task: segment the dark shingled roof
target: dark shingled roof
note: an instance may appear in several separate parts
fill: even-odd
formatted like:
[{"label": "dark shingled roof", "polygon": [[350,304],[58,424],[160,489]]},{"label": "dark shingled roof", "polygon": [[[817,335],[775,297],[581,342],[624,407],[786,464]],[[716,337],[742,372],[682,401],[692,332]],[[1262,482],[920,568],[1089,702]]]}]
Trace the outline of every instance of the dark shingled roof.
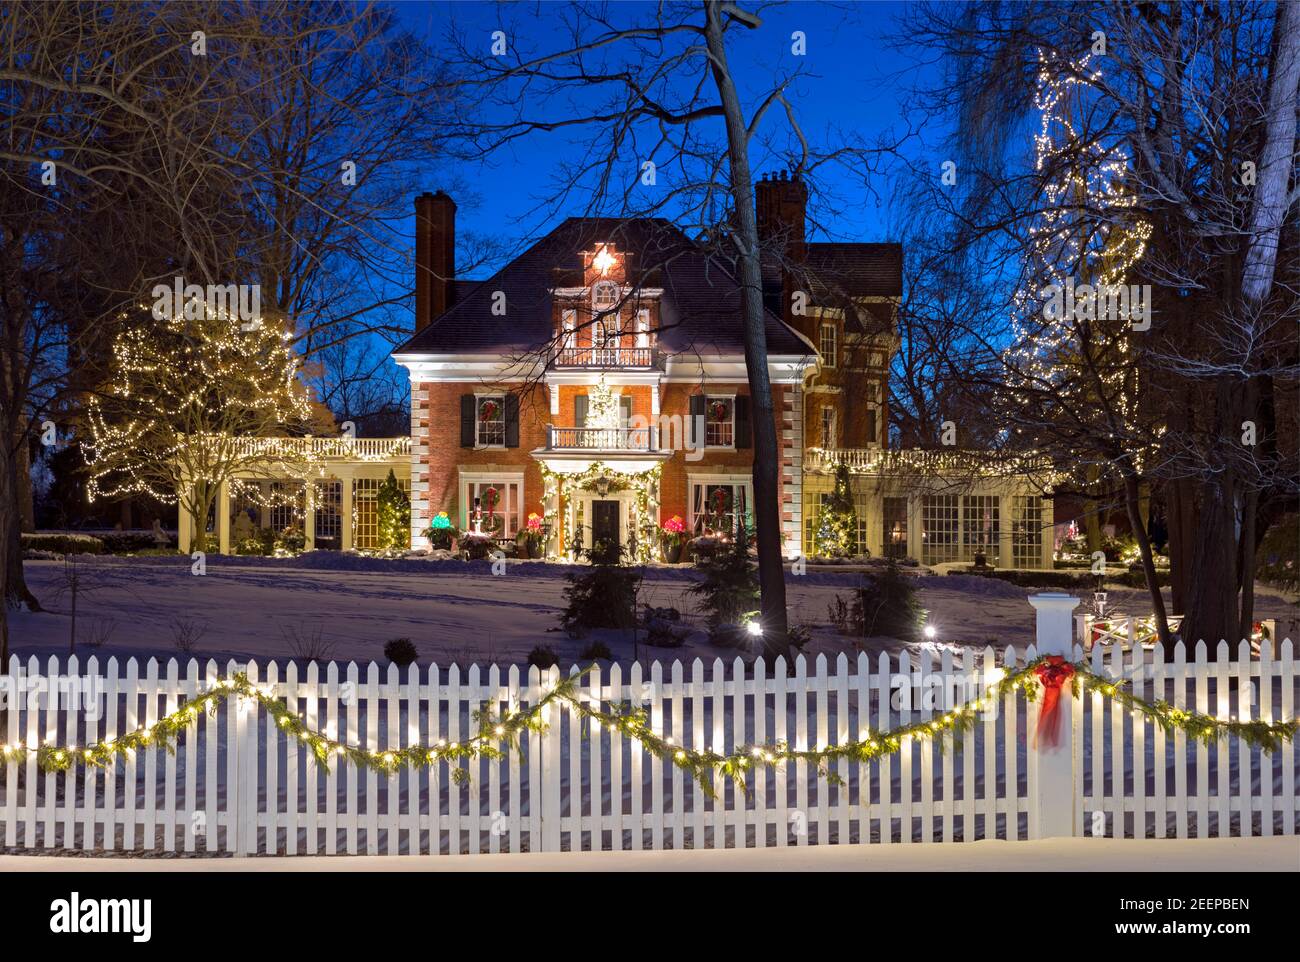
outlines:
[{"label": "dark shingled roof", "polygon": [[[454,305],[397,349],[394,354],[521,353],[544,346],[553,336],[553,288],[580,285],[578,254],[605,242],[628,254],[628,281],[639,286],[662,287],[660,349],[669,353],[696,352],[708,356],[743,354],[740,287],[733,275],[667,219],[569,218],[485,281],[458,283]],[[767,344],[770,354],[812,356],[813,349],[776,315],[766,312]],[[492,314],[493,297],[498,290],[505,294],[506,312],[503,317]]]},{"label": "dark shingled roof", "polygon": [[[863,333],[879,333],[892,330],[892,309],[886,304],[857,304],[856,299],[900,297],[902,293],[902,245],[894,242],[875,243],[855,242],[813,242],[804,245],[805,256],[801,265],[791,265],[792,284],[810,291],[812,303],[819,306],[841,307]],[[780,258],[765,256],[763,266],[764,299],[770,310],[780,311],[783,299],[783,266]]]}]

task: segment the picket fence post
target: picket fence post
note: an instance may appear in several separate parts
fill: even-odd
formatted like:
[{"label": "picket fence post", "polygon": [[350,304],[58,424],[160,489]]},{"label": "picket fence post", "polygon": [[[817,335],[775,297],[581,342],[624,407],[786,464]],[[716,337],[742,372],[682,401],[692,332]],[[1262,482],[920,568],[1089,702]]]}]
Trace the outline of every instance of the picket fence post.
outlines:
[{"label": "picket fence post", "polygon": [[[1074,833],[1075,808],[1082,803],[1073,763],[1073,714],[1068,687],[1062,694],[1059,736],[1056,745],[1036,744],[1031,730],[1028,736],[1028,750],[1037,753],[1037,777],[1029,789],[1031,838],[1069,837]],[[1061,655],[1068,661],[1073,661],[1073,610],[1081,600],[1065,593],[1047,592],[1027,597],[1036,612],[1036,650],[1038,656]]]}]

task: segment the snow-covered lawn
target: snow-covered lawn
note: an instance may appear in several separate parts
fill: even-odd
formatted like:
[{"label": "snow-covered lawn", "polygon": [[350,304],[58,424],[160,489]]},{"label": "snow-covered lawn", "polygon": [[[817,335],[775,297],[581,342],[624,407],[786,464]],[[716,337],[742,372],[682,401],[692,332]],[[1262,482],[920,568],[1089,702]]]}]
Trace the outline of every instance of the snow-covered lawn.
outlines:
[{"label": "snow-covered lawn", "polygon": [[371,856],[215,858],[139,858],[0,855],[0,872],[19,871],[238,871],[420,871],[582,871],[865,871],[869,872],[1038,871],[1300,872],[1300,847],[1294,837],[1255,838],[1130,840],[1075,838],[1032,841],[983,841],[909,846],[850,845],[789,848],[441,856]]},{"label": "snow-covered lawn", "polygon": [[[584,639],[571,639],[557,627],[567,567],[535,562],[509,562],[503,574],[493,576],[489,562],[375,559],[317,551],[290,560],[210,556],[204,576],[192,575],[190,560],[182,557],[79,557],[76,562],[82,584],[78,600],[78,654],[181,656],[175,640],[178,620],[203,631],[191,654],[201,657],[284,660],[293,654],[292,637],[322,636],[333,660],[383,661],[382,644],[395,637],[408,637],[417,645],[422,663],[523,663],[534,645],[550,646],[566,664],[595,639],[603,640],[620,660],[632,660],[633,642],[615,632],[597,632]],[[997,580],[965,576],[921,577],[921,601],[941,642],[1022,647],[1033,640],[1034,618],[1025,597],[1035,591]],[[28,560],[25,568],[30,585],[49,610],[45,613],[12,612],[11,643],[16,654],[67,654],[71,603],[62,561]],[[856,650],[852,641],[838,636],[828,621],[828,608],[837,594],[847,594],[861,576],[848,570],[816,570],[787,579],[792,622],[810,625],[814,640],[807,650],[814,654]],[[686,592],[698,575],[690,567],[648,569],[642,603],[679,609],[690,624],[700,624],[694,601]],[[695,630],[682,648],[639,648],[642,659],[733,658],[738,652],[709,645],[703,630]],[[1284,638],[1297,612],[1294,605],[1264,589],[1257,600],[1257,618],[1277,618]],[[1143,591],[1115,588],[1110,594],[1108,611],[1148,613]],[[900,646],[886,638],[867,643],[871,652]],[[108,642],[94,649],[85,642],[108,632]]]}]

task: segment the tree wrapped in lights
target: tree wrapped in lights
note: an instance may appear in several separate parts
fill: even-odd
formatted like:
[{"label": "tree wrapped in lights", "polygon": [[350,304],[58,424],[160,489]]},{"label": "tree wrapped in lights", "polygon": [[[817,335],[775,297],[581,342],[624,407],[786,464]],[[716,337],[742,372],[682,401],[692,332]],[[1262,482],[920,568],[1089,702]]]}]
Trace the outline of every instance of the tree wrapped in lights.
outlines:
[{"label": "tree wrapped in lights", "polygon": [[1041,52],[1036,103],[1042,122],[1035,139],[1035,170],[1032,180],[1039,206],[1024,243],[1022,280],[1013,307],[1013,345],[1002,357],[1007,371],[1000,397],[1004,422],[1014,431],[1016,445],[1040,451],[1094,498],[1115,490],[1124,504],[1137,541],[1164,644],[1170,642],[1144,515],[1146,480],[1159,438],[1159,428],[1143,417],[1139,402],[1139,360],[1134,331],[1144,322],[1126,285],[1153,232],[1138,208],[1125,151],[1114,143],[1093,100],[1102,76],[1087,57],[1071,62]]},{"label": "tree wrapped in lights", "polygon": [[206,520],[217,499],[219,487],[239,477],[266,478],[309,477],[312,457],[309,445],[287,443],[278,436],[301,431],[311,423],[313,413],[307,391],[297,380],[298,358],[290,346],[288,332],[266,323],[248,323],[209,307],[186,319],[184,309],[159,319],[149,314],[123,318],[123,329],[115,338],[107,381],[88,402],[86,452],[91,499],[145,494],[178,506],[192,520],[190,552],[207,550]]},{"label": "tree wrapped in lights", "polygon": [[377,532],[379,547],[383,549],[402,549],[408,547],[410,526],[410,501],[397,480],[394,471],[390,469],[387,477],[380,486],[376,494],[377,510]]}]

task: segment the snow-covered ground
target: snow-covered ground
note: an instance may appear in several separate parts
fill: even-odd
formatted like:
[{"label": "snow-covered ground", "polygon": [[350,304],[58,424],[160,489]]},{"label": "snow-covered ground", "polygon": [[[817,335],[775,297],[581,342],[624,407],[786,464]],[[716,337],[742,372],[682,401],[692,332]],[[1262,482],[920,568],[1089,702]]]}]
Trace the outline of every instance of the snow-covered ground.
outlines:
[{"label": "snow-covered ground", "polygon": [[[523,663],[536,644],[553,648],[563,664],[576,659],[592,640],[603,640],[621,661],[634,658],[633,641],[614,632],[596,632],[584,639],[571,639],[558,628],[567,567],[535,562],[509,562],[498,576],[487,562],[376,559],[330,552],[316,552],[288,559],[209,556],[205,575],[194,575],[185,557],[80,557],[77,629],[79,654],[181,656],[175,637],[185,628],[202,631],[190,654],[203,658],[288,659],[293,653],[292,639],[321,635],[333,660],[383,661],[382,644],[395,637],[409,637],[418,647],[421,663]],[[1033,640],[1034,618],[1026,597],[1037,590],[972,576],[926,576],[919,579],[921,601],[940,640],[962,644],[1024,647]],[[28,581],[48,612],[12,612],[11,645],[18,655],[68,653],[71,598],[63,561],[28,560],[25,565]],[[814,570],[787,578],[792,621],[812,628],[810,653],[855,651],[853,641],[840,637],[829,624],[828,608],[838,593],[846,595],[861,576],[848,570]],[[679,608],[689,625],[701,625],[694,600],[686,591],[699,575],[690,567],[650,567],[641,598],[643,604]],[[638,648],[639,657],[665,660],[736,655],[736,651],[713,647],[698,627],[680,648]],[[1279,618],[1279,634],[1295,638],[1296,605],[1263,588],[1257,600],[1257,618]],[[1146,613],[1150,610],[1143,591],[1112,587],[1107,612]],[[898,643],[879,638],[866,644],[869,651],[898,648]],[[98,649],[90,641],[108,636]]]},{"label": "snow-covered ground", "polygon": [[747,849],[442,856],[372,856],[143,859],[139,858],[0,855],[0,873],[15,871],[165,871],[282,871],[305,872],[352,871],[490,871],[743,871],[865,871],[870,872],[1037,871],[1300,872],[1300,841],[1292,837],[1259,838],[1129,840],[1077,838],[1009,842],[996,840],[926,845],[855,845]]}]

